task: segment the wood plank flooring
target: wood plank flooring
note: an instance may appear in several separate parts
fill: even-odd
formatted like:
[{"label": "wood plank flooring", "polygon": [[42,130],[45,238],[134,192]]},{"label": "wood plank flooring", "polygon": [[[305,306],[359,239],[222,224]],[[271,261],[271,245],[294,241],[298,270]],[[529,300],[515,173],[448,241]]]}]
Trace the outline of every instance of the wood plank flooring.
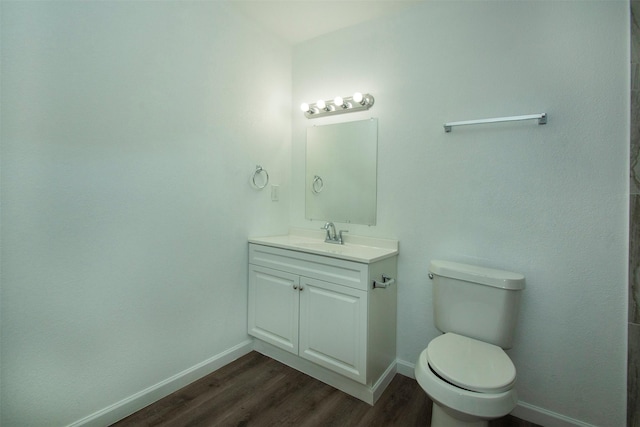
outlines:
[{"label": "wood plank flooring", "polygon": [[[400,375],[396,376],[376,404],[372,406],[263,355],[252,351],[245,356],[128,417],[113,425],[114,427],[149,426],[223,426],[236,427],[301,426],[305,427],[358,426],[429,426],[431,414],[431,402],[415,380]],[[491,423],[491,427],[536,427],[532,424],[509,416]]]}]

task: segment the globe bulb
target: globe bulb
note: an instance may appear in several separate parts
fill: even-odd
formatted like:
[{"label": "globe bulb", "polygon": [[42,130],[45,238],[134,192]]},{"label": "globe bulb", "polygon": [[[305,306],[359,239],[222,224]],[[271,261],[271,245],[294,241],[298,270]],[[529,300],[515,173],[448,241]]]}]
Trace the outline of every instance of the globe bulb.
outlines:
[{"label": "globe bulb", "polygon": [[342,106],[344,105],[344,101],[342,97],[338,96],[334,98],[334,104],[337,106]]},{"label": "globe bulb", "polygon": [[319,100],[316,102],[316,106],[320,109],[325,109],[326,105],[325,101],[321,100]]},{"label": "globe bulb", "polygon": [[353,98],[354,102],[358,103],[362,103],[363,99],[363,97],[362,93],[358,92],[356,92],[355,94],[354,92]]},{"label": "globe bulb", "polygon": [[301,111],[306,112],[308,112],[310,109],[309,104],[305,103],[302,103],[300,106]]}]

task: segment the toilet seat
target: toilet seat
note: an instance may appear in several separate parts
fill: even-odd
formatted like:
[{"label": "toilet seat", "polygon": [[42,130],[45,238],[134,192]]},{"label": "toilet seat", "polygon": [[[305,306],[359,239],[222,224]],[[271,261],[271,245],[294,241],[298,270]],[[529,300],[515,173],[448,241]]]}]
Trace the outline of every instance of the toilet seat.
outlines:
[{"label": "toilet seat", "polygon": [[414,370],[417,382],[435,404],[462,414],[457,418],[469,416],[487,420],[502,417],[510,413],[515,407],[518,401],[517,394],[515,387],[501,393],[480,393],[463,389],[444,380],[429,367],[427,359],[427,349],[424,349],[419,357]]},{"label": "toilet seat", "polygon": [[446,333],[431,341],[425,351],[428,364],[434,372],[448,382],[458,387],[475,392],[484,393],[500,393],[510,390],[514,385],[516,378],[516,371],[512,362],[505,352],[500,347],[453,333]]}]

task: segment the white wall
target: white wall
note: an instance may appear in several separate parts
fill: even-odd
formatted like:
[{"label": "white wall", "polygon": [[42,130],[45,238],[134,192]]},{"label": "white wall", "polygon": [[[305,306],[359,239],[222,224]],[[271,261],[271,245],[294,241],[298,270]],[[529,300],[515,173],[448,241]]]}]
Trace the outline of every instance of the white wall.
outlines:
[{"label": "white wall", "polygon": [[[429,259],[444,258],[515,270],[528,276],[515,348],[509,352],[518,368],[518,392],[524,404],[596,425],[624,425],[626,377],[626,271],[628,168],[628,2],[429,2],[391,18],[345,30],[296,46],[292,66],[290,50],[217,3],[165,2],[4,2],[0,2],[1,59],[2,221],[1,357],[2,425],[64,425],[91,414],[231,348],[246,339],[246,236],[286,232],[288,225],[315,228],[321,224],[304,220],[304,143],[306,126],[375,116],[379,118],[378,226],[348,226],[352,233],[400,239],[398,358],[411,363],[436,333],[431,320],[431,289],[425,270]],[[290,106],[367,90],[376,96],[376,105],[368,113],[308,121]],[[446,121],[541,112],[550,114],[547,126],[525,123],[456,129],[445,135],[441,125]],[[268,191],[256,192],[247,183],[255,164],[262,164],[281,187],[281,202],[270,202]]]},{"label": "white wall", "polygon": [[[433,326],[427,264],[430,259],[448,259],[523,272],[528,280],[514,349],[508,351],[518,369],[519,414],[551,413],[596,425],[620,426],[625,424],[627,275],[629,18],[627,2],[429,2],[390,18],[344,30],[295,46],[293,62],[293,104],[370,91],[377,101],[369,112],[308,121],[300,112],[293,111],[292,226],[315,228],[321,224],[304,220],[304,146],[306,126],[375,116],[379,118],[378,224],[374,227],[348,225],[351,233],[400,239],[398,358],[411,363],[438,332]],[[459,128],[444,134],[443,122],[548,112],[549,124],[539,127],[535,122]]]},{"label": "white wall", "polygon": [[[290,152],[291,49],[261,32],[217,2],[1,2],[2,77],[2,320],[2,425],[59,426],[74,422],[215,356],[246,340],[247,235],[284,233],[288,229]],[[282,188],[281,202],[271,202],[269,192],[251,189],[248,178],[259,163]]]}]

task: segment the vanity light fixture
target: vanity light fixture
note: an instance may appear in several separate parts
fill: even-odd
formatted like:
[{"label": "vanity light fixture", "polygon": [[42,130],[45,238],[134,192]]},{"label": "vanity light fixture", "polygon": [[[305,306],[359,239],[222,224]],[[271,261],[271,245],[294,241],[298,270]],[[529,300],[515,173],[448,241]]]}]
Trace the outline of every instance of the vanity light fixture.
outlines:
[{"label": "vanity light fixture", "polygon": [[301,103],[301,109],[307,118],[312,118],[321,117],[329,115],[367,110],[372,107],[375,101],[373,96],[369,94],[363,94],[357,91],[353,96],[344,98],[338,96],[331,100],[319,100],[314,104],[310,105],[306,103]]},{"label": "vanity light fixture", "polygon": [[338,96],[334,98],[334,104],[336,107],[337,108],[347,109],[352,107],[353,106],[349,103],[345,102],[343,98],[339,96]]},{"label": "vanity light fixture", "polygon": [[300,107],[301,111],[302,111],[306,114],[316,114],[319,112],[318,108],[314,107],[312,108],[309,104],[305,103],[302,103]]},{"label": "vanity light fixture", "polygon": [[328,104],[323,100],[318,100],[316,103],[317,108],[322,112],[330,112],[335,110],[335,105],[329,104]]}]

